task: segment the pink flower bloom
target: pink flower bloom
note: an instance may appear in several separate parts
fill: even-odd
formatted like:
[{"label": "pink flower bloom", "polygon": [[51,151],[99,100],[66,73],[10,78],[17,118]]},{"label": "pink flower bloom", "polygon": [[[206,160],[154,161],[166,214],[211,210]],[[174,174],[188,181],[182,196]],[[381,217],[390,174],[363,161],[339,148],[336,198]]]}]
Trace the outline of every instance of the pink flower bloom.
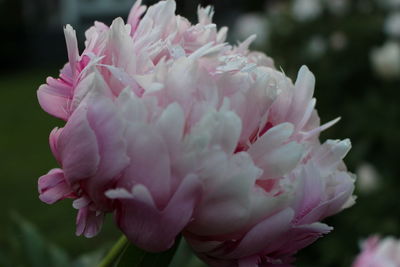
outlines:
[{"label": "pink flower bloom", "polygon": [[377,236],[372,236],[362,243],[362,252],[358,256],[352,266],[355,267],[396,267],[400,266],[400,241],[395,239],[392,237],[388,237],[381,239]]},{"label": "pink flower bloom", "polygon": [[271,266],[278,263],[289,264],[294,253],[332,229],[320,220],[341,210],[352,201],[353,179],[341,161],[351,146],[349,141],[328,141],[321,145],[318,138],[320,132],[336,122],[320,125],[313,96],[314,76],[306,67],[302,67],[295,84],[281,72],[274,68],[273,61],[262,53],[250,52],[248,47],[255,37],[250,37],[235,48],[225,43],[226,27],[219,30],[211,21],[213,12],[210,7],[198,9],[199,24],[192,25],[184,18],[175,15],[175,1],[167,0],[150,7],[142,18],[145,8],[138,1],[133,8],[126,24],[118,17],[110,27],[98,22],[87,31],[84,52],[79,56],[75,34],[70,25],[65,28],[69,60],[58,79],[49,78],[38,90],[39,101],[44,110],[52,115],[66,120],[66,125],[50,133],[50,147],[61,168],[52,170],[39,179],[40,200],[50,204],[65,198],[74,198],[73,207],[78,209],[77,232],[91,238],[100,230],[105,213],[113,213],[119,227],[132,242],[148,251],[162,251],[173,245],[175,237],[182,231],[197,254],[212,266]]}]

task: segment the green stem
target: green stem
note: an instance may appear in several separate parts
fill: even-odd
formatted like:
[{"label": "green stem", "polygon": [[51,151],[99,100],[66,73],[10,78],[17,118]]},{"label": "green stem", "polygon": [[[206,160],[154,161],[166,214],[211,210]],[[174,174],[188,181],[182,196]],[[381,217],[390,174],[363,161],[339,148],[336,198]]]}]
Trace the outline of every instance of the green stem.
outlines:
[{"label": "green stem", "polygon": [[110,267],[120,255],[128,242],[127,238],[123,235],[119,238],[119,239],[114,245],[104,258],[99,265],[99,267]]}]

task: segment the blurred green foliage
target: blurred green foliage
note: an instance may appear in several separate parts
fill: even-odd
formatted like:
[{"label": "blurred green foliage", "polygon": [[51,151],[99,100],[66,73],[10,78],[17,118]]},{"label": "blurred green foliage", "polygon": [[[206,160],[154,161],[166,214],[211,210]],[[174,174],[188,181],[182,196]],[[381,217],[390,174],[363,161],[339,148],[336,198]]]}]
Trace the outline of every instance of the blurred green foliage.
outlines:
[{"label": "blurred green foliage", "polygon": [[0,253],[0,265],[6,267],[20,267],[18,266],[41,267],[45,266],[52,267],[89,267],[96,266],[100,261],[104,253],[102,248],[89,253],[84,253],[75,259],[69,257],[65,249],[62,249],[45,239],[36,227],[16,213],[13,213],[11,217],[13,225],[12,229],[7,236],[9,247]]}]

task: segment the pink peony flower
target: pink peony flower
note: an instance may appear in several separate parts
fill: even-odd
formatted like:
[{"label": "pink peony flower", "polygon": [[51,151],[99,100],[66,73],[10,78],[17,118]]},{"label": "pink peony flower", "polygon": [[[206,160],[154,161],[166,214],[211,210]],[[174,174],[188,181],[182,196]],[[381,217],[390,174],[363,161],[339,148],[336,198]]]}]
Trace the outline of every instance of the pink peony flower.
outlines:
[{"label": "pink peony flower", "polygon": [[352,266],[355,267],[396,267],[400,266],[400,241],[392,237],[388,237],[381,239],[377,236],[372,236],[362,243],[362,252],[358,256]]},{"label": "pink peony flower", "polygon": [[131,242],[148,251],[161,251],[170,248],[181,231],[200,257],[212,266],[271,266],[278,263],[289,264],[295,252],[311,243],[332,229],[319,221],[351,204],[354,179],[346,170],[342,160],[350,147],[350,142],[329,140],[321,145],[318,139],[319,133],[334,124],[336,120],[321,126],[315,109],[314,88],[314,75],[305,67],[301,68],[295,84],[273,65],[273,61],[262,53],[249,51],[248,47],[254,39],[253,35],[237,46],[225,44],[226,28],[218,29],[212,22],[212,7],[198,8],[199,23],[193,26],[184,18],[175,15],[175,1],[167,0],[150,7],[144,16],[145,8],[136,2],[126,24],[118,17],[110,27],[98,22],[87,31],[84,52],[79,55],[75,33],[69,25],[65,30],[69,61],[61,71],[59,79],[50,78],[38,89],[38,98],[43,109],[52,115],[67,120],[64,128],[54,129],[50,135],[50,147],[61,168],[52,170],[39,179],[40,200],[50,204],[65,198],[74,198],[73,207],[78,209],[77,233],[90,237],[99,233],[105,213],[113,213],[118,225]]}]

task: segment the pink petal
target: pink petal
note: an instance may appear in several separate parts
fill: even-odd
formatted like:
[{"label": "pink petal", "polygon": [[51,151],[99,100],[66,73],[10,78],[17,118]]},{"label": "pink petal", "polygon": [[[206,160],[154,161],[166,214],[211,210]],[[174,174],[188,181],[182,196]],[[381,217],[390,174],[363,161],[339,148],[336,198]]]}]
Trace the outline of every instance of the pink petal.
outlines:
[{"label": "pink petal", "polygon": [[132,37],[135,32],[140,21],[140,19],[143,14],[146,10],[146,6],[141,5],[142,0],[137,0],[133,6],[129,14],[128,18],[127,23],[131,25],[131,33]]},{"label": "pink petal", "polygon": [[[257,218],[255,210],[261,206],[264,212],[270,207],[269,203],[265,203],[268,198],[264,198],[265,202],[260,205],[251,206],[257,201],[253,201],[258,195],[254,188],[255,181],[260,175],[260,171],[252,162],[250,157],[245,153],[238,153],[228,162],[225,153],[213,153],[207,156],[207,161],[203,161],[203,164],[208,163],[210,165],[200,166],[203,170],[202,176],[204,180],[206,194],[202,199],[195,211],[195,216],[197,219],[188,226],[188,231],[193,232],[199,235],[218,235],[227,234],[239,230],[247,225],[253,219],[251,215]],[[271,203],[276,204],[275,199]],[[259,192],[263,197],[264,193]]]},{"label": "pink petal", "polygon": [[315,82],[315,78],[313,74],[309,70],[306,66],[302,66],[299,70],[294,90],[293,101],[291,105],[291,112],[290,116],[288,120],[294,123],[299,128],[306,124],[312,113],[307,111],[310,106],[313,107],[315,103],[312,103],[316,100],[311,100],[314,92]]},{"label": "pink petal", "polygon": [[341,163],[343,159],[350,149],[351,145],[349,138],[341,141],[337,140],[327,140],[315,153],[314,157],[316,160],[316,162],[321,170],[321,173],[324,175],[331,173],[336,170]]},{"label": "pink petal", "polygon": [[274,247],[275,243],[265,251],[263,251],[267,254],[276,251],[276,254],[278,257],[283,256],[292,255],[300,250],[305,247],[308,246],[325,234],[329,233],[333,228],[325,224],[321,223],[313,223],[313,224],[294,227],[283,236],[282,236],[280,240],[284,240],[287,242],[281,243],[281,247]]},{"label": "pink petal", "polygon": [[173,103],[166,108],[161,115],[157,122],[156,126],[160,134],[161,134],[166,145],[168,147],[169,157],[172,161],[179,155],[180,151],[181,143],[183,139],[184,129],[185,120],[183,111],[179,104]]},{"label": "pink petal", "polygon": [[53,85],[49,85],[45,84],[40,86],[37,92],[38,101],[43,110],[52,115],[63,120],[67,120],[69,116],[69,103],[71,99],[71,89],[69,85],[65,84],[61,81],[55,80],[49,76],[48,81],[52,79],[54,80]]},{"label": "pink petal", "polygon": [[49,171],[49,173],[45,175],[40,177],[38,183],[38,187],[40,195],[39,198],[44,202],[48,204],[52,204],[60,200],[67,198],[73,198],[77,197],[65,180],[63,171],[60,169],[54,169]]},{"label": "pink petal", "polygon": [[72,184],[81,180],[92,176],[96,173],[100,159],[98,146],[96,137],[87,120],[87,107],[81,106],[72,114],[59,137],[57,146],[60,153],[60,157],[65,176],[68,182]]},{"label": "pink petal", "polygon": [[251,146],[248,152],[253,158],[256,165],[262,169],[263,169],[264,173],[263,179],[270,178],[276,178],[290,172],[298,163],[303,155],[304,151],[303,145],[296,142],[290,142],[289,138],[292,134],[293,130],[292,124],[286,123],[282,123],[270,129],[253,144]]},{"label": "pink petal", "polygon": [[293,218],[294,214],[293,210],[289,209],[286,209],[272,216],[267,218],[263,221],[258,224],[249,231],[240,242],[238,246],[230,253],[225,257],[232,258],[241,258],[250,256],[254,253],[263,251],[265,247],[268,247],[269,243],[273,243],[275,239],[290,229],[290,224]]},{"label": "pink petal", "polygon": [[298,173],[296,178],[300,183],[297,189],[296,188],[297,197],[294,202],[296,214],[295,222],[300,220],[314,209],[319,206],[324,199],[326,183],[322,178],[318,168],[314,164],[310,163],[303,167],[301,169]]},{"label": "pink petal", "polygon": [[171,189],[171,175],[169,154],[168,149],[163,139],[158,131],[153,126],[138,124],[131,124],[126,133],[126,137],[129,141],[127,150],[127,154],[130,159],[130,163],[124,173],[119,186],[130,188],[135,184],[142,184],[149,190],[154,198],[154,200],[160,208],[166,204],[170,195]]},{"label": "pink petal", "polygon": [[312,210],[298,222],[300,224],[314,222],[322,219],[332,215],[338,212],[343,209],[345,204],[352,195],[352,193],[354,190],[354,181],[352,177],[348,173],[344,172],[339,172],[332,174],[337,180],[338,184],[334,191],[334,196],[330,199],[323,202]]},{"label": "pink petal", "polygon": [[127,198],[118,199],[119,204],[117,205],[116,218],[118,225],[132,243],[148,251],[155,252],[166,250],[172,246],[175,238],[190,221],[194,208],[201,194],[201,185],[195,176],[187,176],[184,180],[170,200],[164,210],[159,210],[156,206],[149,191],[143,186],[136,186],[132,193],[132,198]]},{"label": "pink petal", "polygon": [[111,100],[98,94],[90,100],[90,104],[87,111],[87,119],[89,124],[95,135],[97,144],[98,152],[100,157],[96,173],[92,178],[88,180],[86,185],[87,191],[93,202],[99,205],[104,202],[108,202],[104,194],[104,188],[109,183],[127,167],[129,163],[129,159],[127,155],[127,143],[124,137],[126,127],[123,120],[119,116],[118,110]]},{"label": "pink petal", "polygon": [[101,229],[104,219],[104,214],[100,212],[100,213],[90,209],[88,205],[86,207],[79,209],[76,221],[77,226],[76,233],[78,236],[83,234],[85,237],[90,238],[96,236],[97,234]]},{"label": "pink petal", "polygon": [[51,132],[49,138],[49,142],[51,150],[53,155],[56,159],[58,163],[61,163],[60,152],[59,154],[58,147],[58,140],[61,133],[63,129],[62,128],[60,129],[56,127]]},{"label": "pink petal", "polygon": [[67,46],[69,63],[70,63],[70,68],[72,71],[72,78],[75,80],[77,76],[76,71],[76,65],[79,59],[78,43],[77,42],[76,33],[74,29],[69,25],[66,25],[65,29],[64,27],[64,32]]}]

